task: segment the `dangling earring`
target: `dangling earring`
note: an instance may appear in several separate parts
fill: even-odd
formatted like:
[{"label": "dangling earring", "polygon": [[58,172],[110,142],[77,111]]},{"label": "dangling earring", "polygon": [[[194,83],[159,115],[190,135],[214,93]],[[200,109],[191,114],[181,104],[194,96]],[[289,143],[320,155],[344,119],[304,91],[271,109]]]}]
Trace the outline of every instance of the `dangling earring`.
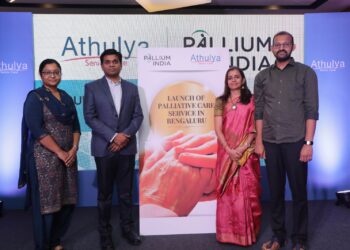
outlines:
[{"label": "dangling earring", "polygon": [[242,89],[244,89],[245,88],[243,84],[241,88]]}]

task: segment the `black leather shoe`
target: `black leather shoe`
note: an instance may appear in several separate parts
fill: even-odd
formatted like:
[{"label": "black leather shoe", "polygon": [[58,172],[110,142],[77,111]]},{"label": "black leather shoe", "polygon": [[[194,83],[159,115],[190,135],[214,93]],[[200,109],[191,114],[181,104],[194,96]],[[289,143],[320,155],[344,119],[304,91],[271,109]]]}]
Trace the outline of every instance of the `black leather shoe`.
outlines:
[{"label": "black leather shoe", "polygon": [[104,250],[113,250],[115,249],[114,246],[111,236],[104,236],[106,237],[101,237],[101,249]]},{"label": "black leather shoe", "polygon": [[139,234],[132,230],[128,231],[123,231],[122,236],[127,239],[128,243],[132,245],[140,245],[141,243],[141,238]]},{"label": "black leather shoe", "polygon": [[112,245],[107,245],[107,246],[100,248],[103,250],[115,250],[114,246]]}]

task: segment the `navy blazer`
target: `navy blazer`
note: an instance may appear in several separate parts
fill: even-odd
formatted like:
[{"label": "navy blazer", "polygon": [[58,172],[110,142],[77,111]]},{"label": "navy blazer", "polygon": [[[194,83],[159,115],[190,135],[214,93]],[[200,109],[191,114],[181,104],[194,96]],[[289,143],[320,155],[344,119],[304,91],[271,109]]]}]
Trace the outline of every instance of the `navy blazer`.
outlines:
[{"label": "navy blazer", "polygon": [[108,84],[107,80],[104,76],[103,78],[93,81],[85,85],[84,104],[83,102],[85,123],[92,129],[91,150],[91,155],[98,157],[103,157],[112,154],[108,149],[111,140],[115,133],[121,132],[131,136],[129,142],[119,153],[123,155],[129,155],[136,154],[137,150],[136,134],[141,125],[143,119],[143,115],[137,86],[127,81],[123,80],[121,82],[122,96],[121,103],[120,114],[117,113]]}]

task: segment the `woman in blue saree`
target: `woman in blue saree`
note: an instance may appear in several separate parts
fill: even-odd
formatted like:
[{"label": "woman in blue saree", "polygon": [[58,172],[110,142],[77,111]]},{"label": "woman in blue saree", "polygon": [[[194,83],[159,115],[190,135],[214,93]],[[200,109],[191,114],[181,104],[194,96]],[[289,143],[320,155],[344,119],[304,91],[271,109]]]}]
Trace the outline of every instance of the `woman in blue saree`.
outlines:
[{"label": "woman in blue saree", "polygon": [[33,211],[33,224],[35,249],[45,250],[49,249],[62,250],[61,239],[68,228],[77,199],[77,153],[80,136],[80,127],[73,99],[64,91],[57,88],[61,78],[61,66],[55,59],[46,59],[39,65],[39,73],[43,83],[42,87],[29,92],[24,104],[22,127],[22,142],[21,165],[19,183],[19,188],[27,184],[27,196]]}]

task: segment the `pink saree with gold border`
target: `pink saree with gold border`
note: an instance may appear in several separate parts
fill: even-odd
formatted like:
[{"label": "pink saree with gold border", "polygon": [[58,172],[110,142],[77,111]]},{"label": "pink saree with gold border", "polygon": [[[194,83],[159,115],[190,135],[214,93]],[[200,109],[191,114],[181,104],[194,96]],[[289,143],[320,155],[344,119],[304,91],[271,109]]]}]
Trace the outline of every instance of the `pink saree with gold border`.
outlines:
[{"label": "pink saree with gold border", "polygon": [[[239,161],[232,161],[223,147],[218,142],[217,169],[217,192],[216,237],[219,242],[227,243],[231,243],[244,246],[248,246],[255,243],[260,229],[260,221],[262,213],[260,198],[261,193],[260,180],[260,164],[259,159],[254,153],[254,147],[253,143],[243,154]],[[228,102],[224,107],[218,109],[221,101],[217,101],[215,115],[221,115],[223,119],[222,130],[228,144],[232,149],[244,143],[248,135],[255,132],[254,121],[254,102],[252,97],[249,104],[238,103],[235,109],[232,108],[232,103]]]}]

